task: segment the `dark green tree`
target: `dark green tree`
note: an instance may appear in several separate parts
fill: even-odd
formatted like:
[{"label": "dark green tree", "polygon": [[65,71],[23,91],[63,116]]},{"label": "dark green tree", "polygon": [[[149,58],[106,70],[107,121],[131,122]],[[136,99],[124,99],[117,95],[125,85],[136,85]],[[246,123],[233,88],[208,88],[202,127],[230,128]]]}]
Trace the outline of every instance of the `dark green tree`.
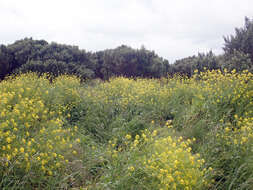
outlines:
[{"label": "dark green tree", "polygon": [[179,73],[183,75],[185,75],[189,77],[194,73],[194,70],[202,71],[207,70],[212,70],[219,69],[220,67],[219,63],[216,56],[214,55],[212,51],[207,52],[209,53],[198,53],[198,55],[185,58],[178,60],[176,60],[174,64],[172,66],[172,74]]},{"label": "dark green tree", "polygon": [[[226,37],[224,37],[225,44],[224,48],[223,48],[228,59],[229,56],[234,57],[237,55],[240,57],[242,57],[242,53],[244,58],[248,57],[251,59],[251,63],[250,67],[252,67],[253,61],[253,20],[252,20],[247,17],[245,17],[245,23],[244,27],[239,28],[235,28],[235,35],[231,35]],[[239,69],[238,70],[245,67],[246,66],[241,66],[237,68]],[[242,64],[246,64],[244,60]],[[231,60],[227,62],[231,63]]]},{"label": "dark green tree", "polygon": [[169,66],[169,62],[159,57],[152,51],[147,50],[143,47],[140,49],[134,49],[125,45],[123,45],[116,48],[98,52],[94,53],[96,54],[97,65],[96,74],[102,78],[107,79],[113,76],[137,77],[159,77],[164,76],[167,74]]},{"label": "dark green tree", "polygon": [[248,70],[251,72],[253,72],[252,61],[251,63],[250,55],[248,54],[246,54],[240,51],[234,50],[234,52],[230,54],[226,54],[219,56],[218,61],[219,59],[219,63],[223,69],[225,68],[229,70],[227,71],[231,71],[234,69],[237,71],[242,71],[247,69]]},{"label": "dark green tree", "polygon": [[6,46],[2,45],[0,47],[0,80],[1,80],[7,75],[8,75],[11,69],[13,61],[13,56],[9,50],[8,50]]},{"label": "dark green tree", "polygon": [[108,79],[113,76],[138,77],[159,77],[167,75],[170,66],[168,61],[156,55],[154,51],[147,50],[143,47],[140,49],[134,49],[125,45],[120,46],[114,49],[110,49],[93,53],[81,50],[76,46],[72,46],[54,43],[49,43],[43,40],[34,40],[31,38],[25,38],[7,46],[1,46],[0,53],[0,66],[1,70],[0,77],[2,78],[8,74],[15,73],[32,71],[41,74],[46,72],[50,73],[54,76],[57,76],[61,74],[71,74],[76,75],[84,79],[98,77],[102,79]]}]

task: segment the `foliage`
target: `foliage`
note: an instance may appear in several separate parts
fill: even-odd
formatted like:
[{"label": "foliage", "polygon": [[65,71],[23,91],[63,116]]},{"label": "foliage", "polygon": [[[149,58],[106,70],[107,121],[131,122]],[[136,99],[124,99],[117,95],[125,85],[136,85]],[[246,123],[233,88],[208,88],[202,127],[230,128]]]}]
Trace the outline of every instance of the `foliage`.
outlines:
[{"label": "foliage", "polygon": [[245,17],[245,24],[243,28],[235,28],[235,35],[229,35],[231,36],[224,37],[225,45],[223,49],[224,49],[226,55],[233,55],[236,53],[234,52],[239,52],[242,54],[248,55],[251,60],[250,68],[252,68],[253,62],[253,20],[248,19],[250,18]]},{"label": "foliage", "polygon": [[12,61],[13,63],[13,58],[10,53],[8,49],[7,50],[6,46],[2,45],[0,47],[0,80],[4,78],[10,71],[12,66],[11,63]]},{"label": "foliage", "polygon": [[108,79],[113,76],[137,77],[158,77],[165,76],[168,71],[169,65],[168,61],[163,59],[159,57],[153,52],[147,50],[143,47],[139,50],[133,49],[124,45],[123,45],[115,49],[108,50],[97,52],[96,54],[98,61],[98,67],[96,71],[97,75],[98,76],[103,79]]},{"label": "foliage", "polygon": [[18,73],[35,72],[41,75],[45,73],[50,73],[50,76],[56,77],[63,74],[74,75],[80,77],[81,79],[92,78],[93,78],[94,74],[95,73],[91,70],[87,68],[84,67],[86,66],[81,66],[74,63],[69,63],[67,64],[66,62],[53,60],[48,60],[43,62],[41,61],[29,61],[25,64],[20,67],[19,68],[16,72]]},{"label": "foliage", "polygon": [[176,60],[172,68],[173,68],[172,73],[178,73],[186,75],[190,77],[191,76],[194,74],[194,70],[197,70],[202,72],[206,70],[215,70],[220,68],[219,62],[218,61],[215,55],[211,51],[206,54],[202,53],[199,53],[198,56],[193,56],[185,58],[178,60]]},{"label": "foliage", "polygon": [[77,77],[62,76],[52,79],[47,75],[23,74],[19,76],[7,78],[0,83],[0,163],[0,181],[1,189],[74,189],[170,189],[174,187],[180,189],[252,189],[253,169],[252,159],[253,155],[252,116],[253,118],[252,83],[253,74],[246,70],[238,73],[234,70],[230,71],[224,69],[223,71],[217,70],[202,72],[195,70],[191,78],[175,75],[167,78],[153,79],[114,77],[107,81],[95,80],[82,83]]},{"label": "foliage", "polygon": [[0,151],[0,185],[1,189],[20,188],[45,188],[48,186],[59,185],[57,181],[52,178],[60,179],[65,176],[67,180],[66,171],[70,166],[72,161],[79,158],[75,156],[80,149],[80,140],[77,136],[77,126],[74,127],[68,120],[71,119],[71,110],[80,103],[80,98],[77,93],[77,87],[79,87],[79,80],[73,77],[65,77],[57,78],[51,85],[45,76],[39,78],[32,74],[27,74],[1,82],[0,87]]},{"label": "foliage", "polygon": [[168,61],[157,56],[153,51],[149,51],[144,48],[137,50],[131,48],[123,45],[117,48],[93,53],[81,50],[76,46],[71,46],[54,43],[49,44],[49,43],[43,40],[34,40],[31,38],[25,38],[7,46],[2,45],[0,49],[0,79],[3,79],[7,75],[13,73],[17,73],[36,72],[40,74],[45,73],[49,73],[55,76],[66,74],[75,75],[83,79],[97,78],[108,79],[113,76],[154,77],[160,77],[166,75],[169,65]]},{"label": "foliage", "polygon": [[222,68],[225,68],[231,71],[234,69],[235,69],[240,72],[244,70],[249,70],[251,73],[253,70],[252,63],[250,59],[250,55],[248,54],[246,54],[240,51],[234,50],[235,51],[231,54],[227,54],[220,56],[219,62]]},{"label": "foliage", "polygon": [[[206,161],[204,166],[213,168],[213,178],[214,182],[208,184],[210,189],[229,189],[227,188],[250,189],[252,186],[252,173],[250,160],[252,156],[252,141],[247,139],[251,139],[251,135],[250,131],[252,127],[251,119],[253,112],[251,111],[253,106],[252,99],[252,74],[246,71],[239,74],[234,71],[228,72],[225,68],[224,71],[209,71],[198,74],[197,70],[192,78],[186,78],[179,76],[157,80],[121,78],[114,78],[107,82],[99,82],[88,87],[84,95],[86,101],[88,106],[86,118],[82,121],[85,128],[91,133],[98,143],[105,143],[109,141],[109,146],[113,146],[111,159],[103,157],[101,159],[108,160],[102,166],[108,169],[100,173],[102,182],[98,180],[88,188],[93,189],[103,189],[107,188],[116,189],[139,189],[154,189],[161,185],[163,181],[155,180],[151,177],[147,179],[147,172],[141,164],[145,156],[148,160],[149,151],[153,150],[153,145],[148,146],[149,148],[140,145],[136,152],[126,147],[125,142],[126,135],[133,137],[137,135],[142,136],[142,130],[148,129],[161,130],[165,130],[157,135],[158,141],[162,144],[162,139],[168,137],[166,131],[163,127],[167,120],[172,120],[175,131],[172,136],[178,136],[182,135],[184,140],[196,138],[196,142],[191,145],[193,154],[199,153]],[[241,141],[243,139],[244,144],[232,145],[228,146],[228,144],[234,136],[226,140],[217,138],[227,131],[226,127],[232,123],[231,132],[242,126],[238,122],[245,118],[248,122],[247,132],[243,129],[236,138]],[[133,175],[129,176],[128,167],[131,170],[135,168]],[[117,150],[118,159],[112,157]],[[166,149],[161,147],[157,149],[162,151]],[[244,175],[240,178],[237,178],[238,175]],[[145,183],[145,178],[149,181]]]},{"label": "foliage", "polygon": [[[202,168],[204,165],[204,160],[200,158],[200,154],[194,155],[192,154],[190,145],[192,140],[188,139],[186,142],[182,137],[174,138],[169,135],[165,137],[156,138],[160,132],[166,132],[166,130],[160,131],[154,130],[153,132],[146,129],[139,134],[133,137],[128,134],[121,140],[121,144],[117,146],[117,140],[111,141],[110,140],[107,152],[109,161],[107,175],[103,176],[101,180],[101,185],[105,184],[104,188],[117,189],[194,189],[204,189],[208,183],[208,170]],[[170,129],[173,126],[169,126]]]}]

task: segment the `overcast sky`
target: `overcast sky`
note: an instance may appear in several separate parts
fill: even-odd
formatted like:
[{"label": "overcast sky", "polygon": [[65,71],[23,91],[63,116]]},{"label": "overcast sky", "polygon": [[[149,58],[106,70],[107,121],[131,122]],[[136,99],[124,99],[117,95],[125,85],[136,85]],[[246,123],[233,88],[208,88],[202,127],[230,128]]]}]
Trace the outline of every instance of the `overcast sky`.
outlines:
[{"label": "overcast sky", "polygon": [[113,48],[123,44],[136,48],[140,48],[143,44],[148,50],[153,50],[159,55],[167,59],[171,62],[177,59],[193,55],[199,52],[206,52],[210,50],[217,54],[222,53],[223,37],[234,33],[234,28],[244,26],[244,16],[253,17],[253,0],[176,0],[172,1],[166,0],[40,0],[0,0],[0,44],[9,44],[25,37],[32,37],[35,39],[44,39],[49,42],[54,42],[77,46],[88,51],[95,51]]}]

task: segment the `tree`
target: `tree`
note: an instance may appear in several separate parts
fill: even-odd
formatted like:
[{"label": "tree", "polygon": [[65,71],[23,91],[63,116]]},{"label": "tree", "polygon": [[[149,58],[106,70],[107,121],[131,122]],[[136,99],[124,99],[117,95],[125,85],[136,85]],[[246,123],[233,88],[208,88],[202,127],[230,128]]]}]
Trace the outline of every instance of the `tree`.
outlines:
[{"label": "tree", "polygon": [[241,57],[243,52],[244,56],[249,56],[251,63],[250,67],[252,67],[253,63],[253,20],[248,19],[250,18],[245,17],[245,23],[244,27],[240,28],[235,28],[235,35],[231,35],[226,37],[224,37],[225,44],[224,49],[226,57],[238,55]]},{"label": "tree", "polygon": [[220,69],[220,66],[216,56],[214,55],[212,51],[207,52],[209,53],[198,53],[197,57],[196,55],[178,60],[175,61],[174,65],[172,65],[172,69],[174,75],[174,73],[179,73],[185,75],[189,77],[192,76],[192,75],[196,69],[199,71]]},{"label": "tree", "polygon": [[98,77],[105,80],[113,76],[138,77],[159,77],[167,75],[168,70],[170,67],[169,62],[156,55],[154,51],[146,50],[144,46],[140,49],[134,49],[125,45],[120,46],[116,48],[93,53],[81,50],[76,46],[72,46],[54,43],[48,43],[43,40],[34,40],[31,38],[25,38],[7,46],[1,46],[0,51],[0,78],[2,78],[8,74],[15,73],[32,71],[41,74],[46,72],[50,73],[54,76],[57,76],[61,74],[74,74],[84,79]]},{"label": "tree", "polygon": [[125,45],[122,45],[116,48],[98,52],[95,53],[96,57],[97,63],[96,75],[101,77],[103,79],[107,79],[113,76],[137,77],[159,77],[164,76],[167,74],[169,66],[169,61],[165,60],[158,56],[152,51],[146,50],[143,46],[140,50],[138,49],[134,49]]},{"label": "tree", "polygon": [[241,71],[248,69],[251,73],[253,70],[252,64],[249,53],[248,55],[240,51],[234,50],[234,52],[230,54],[226,54],[219,56],[218,61],[219,59],[219,63],[223,69],[225,68],[229,71],[231,71],[235,69],[240,72]]},{"label": "tree", "polygon": [[12,54],[8,51],[7,47],[3,45],[1,45],[0,48],[0,80],[2,80],[5,76],[9,74],[9,70],[10,71],[12,66],[13,58]]}]

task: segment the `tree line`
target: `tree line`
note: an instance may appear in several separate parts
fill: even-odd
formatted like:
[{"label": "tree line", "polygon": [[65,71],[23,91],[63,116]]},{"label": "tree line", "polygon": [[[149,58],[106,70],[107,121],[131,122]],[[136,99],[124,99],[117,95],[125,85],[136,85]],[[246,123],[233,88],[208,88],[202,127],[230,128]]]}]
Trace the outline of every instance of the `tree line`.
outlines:
[{"label": "tree line", "polygon": [[44,40],[35,40],[31,38],[26,38],[15,42],[9,45],[0,45],[0,80],[9,75],[13,74],[29,72],[37,72],[38,74],[49,73],[53,76],[57,76],[63,74],[77,75],[82,79],[100,78],[106,80],[114,76],[137,77],[149,77],[158,78],[164,76],[178,74],[186,75],[190,77],[197,68],[200,71],[218,69],[224,69],[241,71],[247,69],[252,72],[253,68],[253,20],[246,17],[244,27],[239,28],[235,28],[235,35],[224,37],[224,54],[217,56],[211,51],[207,53],[203,53],[174,61],[176,62],[170,65],[169,61],[160,57],[153,51],[147,50],[144,46],[139,49],[134,49],[125,45],[122,45],[114,49],[109,49],[102,51],[94,52],[90,52],[80,49],[76,46],[72,46],[54,43],[49,43]]}]

